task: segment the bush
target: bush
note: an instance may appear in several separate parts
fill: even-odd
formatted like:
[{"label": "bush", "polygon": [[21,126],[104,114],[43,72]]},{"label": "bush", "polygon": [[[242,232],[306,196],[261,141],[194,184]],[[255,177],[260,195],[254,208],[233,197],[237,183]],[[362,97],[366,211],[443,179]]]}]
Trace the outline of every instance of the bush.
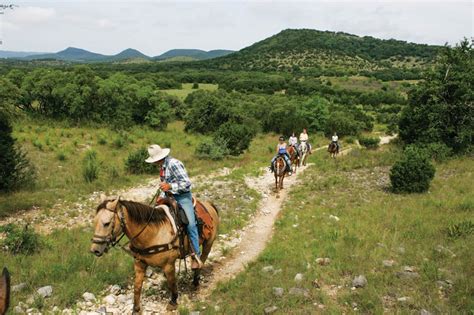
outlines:
[{"label": "bush", "polygon": [[417,147],[410,146],[405,149],[401,159],[394,164],[390,172],[390,177],[392,188],[395,193],[420,193],[428,190],[435,173],[435,169],[425,152]]},{"label": "bush", "polygon": [[27,224],[23,229],[13,224],[8,224],[4,226],[0,226],[0,232],[4,233],[5,237],[2,242],[2,247],[6,250],[13,254],[25,254],[29,255],[39,251],[41,246],[39,234],[35,233],[33,229],[29,229]]},{"label": "bush", "polygon": [[431,158],[439,162],[441,162],[445,161],[453,154],[453,150],[449,147],[443,143],[431,143],[423,145],[420,145],[420,148],[424,150],[427,155]]},{"label": "bush", "polygon": [[66,153],[62,151],[61,151],[57,153],[57,159],[60,161],[65,161],[67,158]]},{"label": "bush", "polygon": [[145,162],[149,155],[146,148],[142,148],[130,153],[125,162],[125,168],[129,173],[134,174],[155,174],[159,172],[159,169],[155,165]]},{"label": "bush", "polygon": [[197,83],[193,83],[192,88],[193,89],[198,89],[199,88],[199,84]]},{"label": "bush", "polygon": [[217,143],[226,143],[229,154],[237,156],[244,152],[250,145],[252,139],[255,133],[253,129],[246,124],[240,124],[232,122],[228,122],[221,125],[214,135]]},{"label": "bush", "polygon": [[83,163],[83,177],[86,182],[90,183],[98,179],[100,167],[100,163],[97,159],[97,153],[93,150],[88,150],[84,158]]},{"label": "bush", "polygon": [[374,149],[378,148],[380,142],[380,138],[376,137],[362,137],[358,139],[360,144],[368,149]]},{"label": "bush", "polygon": [[11,135],[12,129],[8,118],[2,113],[0,113],[0,191],[6,192],[26,187],[30,187],[34,185],[36,177],[35,169],[28,160],[25,153],[16,147],[15,146],[15,141]]},{"label": "bush", "polygon": [[145,121],[149,126],[158,130],[165,130],[168,124],[171,120],[173,116],[173,112],[170,106],[167,102],[161,100],[157,97],[152,97],[150,102],[154,107],[146,114]]},{"label": "bush", "polygon": [[195,154],[201,159],[220,160],[229,154],[229,150],[228,150],[226,141],[221,140],[223,139],[217,138],[219,139],[212,139],[206,140],[199,144],[196,149]]}]

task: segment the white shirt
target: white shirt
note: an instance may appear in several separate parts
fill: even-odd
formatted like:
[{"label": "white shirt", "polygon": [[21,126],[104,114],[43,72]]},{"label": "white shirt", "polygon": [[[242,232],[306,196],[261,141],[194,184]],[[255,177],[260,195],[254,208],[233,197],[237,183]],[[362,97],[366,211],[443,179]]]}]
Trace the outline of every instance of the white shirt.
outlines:
[{"label": "white shirt", "polygon": [[332,136],[332,140],[333,142],[337,142],[338,141],[338,137],[339,136],[336,135]]},{"label": "white shirt", "polygon": [[309,138],[307,133],[301,133],[299,137],[299,140],[302,141],[308,141],[308,137]]},{"label": "white shirt", "polygon": [[292,145],[296,145],[298,141],[296,137],[297,136],[291,136],[289,139],[289,144]]}]

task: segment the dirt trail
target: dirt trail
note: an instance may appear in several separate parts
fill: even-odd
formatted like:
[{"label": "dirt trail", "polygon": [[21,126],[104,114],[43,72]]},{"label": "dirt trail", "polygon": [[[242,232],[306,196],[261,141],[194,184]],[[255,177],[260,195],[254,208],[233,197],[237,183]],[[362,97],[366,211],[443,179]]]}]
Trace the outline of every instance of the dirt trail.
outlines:
[{"label": "dirt trail", "polygon": [[274,178],[273,174],[267,171],[265,174],[257,178],[246,178],[246,184],[261,193],[263,198],[260,203],[259,211],[242,235],[240,243],[233,249],[233,255],[219,262],[218,266],[214,267],[211,277],[207,282],[200,290],[198,297],[202,298],[208,295],[216,285],[219,282],[230,279],[243,270],[248,263],[256,259],[259,254],[263,251],[272,234],[273,229],[273,225],[281,209],[282,204],[284,201],[290,188],[297,183],[297,177],[309,166],[304,166],[298,169],[297,173],[284,179],[284,188],[279,194],[273,193],[274,185]]}]

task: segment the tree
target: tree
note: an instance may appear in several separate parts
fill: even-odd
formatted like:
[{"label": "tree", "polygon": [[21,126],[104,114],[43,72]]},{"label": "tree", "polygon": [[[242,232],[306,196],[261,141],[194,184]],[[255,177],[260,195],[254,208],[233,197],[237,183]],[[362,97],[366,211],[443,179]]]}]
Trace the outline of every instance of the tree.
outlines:
[{"label": "tree", "polygon": [[441,142],[452,148],[454,152],[461,153],[469,150],[473,143],[474,121],[474,51],[472,46],[466,38],[460,44],[453,48],[445,47],[434,69],[427,74],[424,81],[409,92],[409,104],[402,113],[399,125],[401,139],[407,143],[426,143]]},{"label": "tree", "polygon": [[15,141],[11,135],[12,129],[8,117],[4,112],[0,112],[0,191],[5,192],[11,191],[19,188],[23,186],[31,185],[34,183],[35,175],[34,169],[27,159],[24,153],[15,147]]},{"label": "tree", "polygon": [[169,104],[158,97],[156,95],[150,99],[150,103],[153,107],[147,114],[145,118],[145,122],[150,126],[158,130],[162,130],[166,129],[168,123],[171,119],[173,115],[173,112]]}]

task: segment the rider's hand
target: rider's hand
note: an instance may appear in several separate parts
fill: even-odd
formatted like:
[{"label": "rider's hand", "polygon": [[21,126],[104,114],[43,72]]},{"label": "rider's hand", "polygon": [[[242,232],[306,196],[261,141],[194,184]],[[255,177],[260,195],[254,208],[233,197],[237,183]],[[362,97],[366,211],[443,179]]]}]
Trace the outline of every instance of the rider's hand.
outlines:
[{"label": "rider's hand", "polygon": [[170,190],[171,189],[171,185],[170,184],[165,182],[161,182],[159,186],[160,186],[161,190],[166,192]]}]

